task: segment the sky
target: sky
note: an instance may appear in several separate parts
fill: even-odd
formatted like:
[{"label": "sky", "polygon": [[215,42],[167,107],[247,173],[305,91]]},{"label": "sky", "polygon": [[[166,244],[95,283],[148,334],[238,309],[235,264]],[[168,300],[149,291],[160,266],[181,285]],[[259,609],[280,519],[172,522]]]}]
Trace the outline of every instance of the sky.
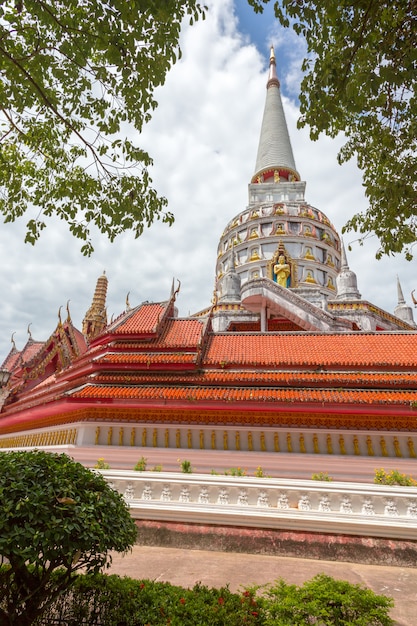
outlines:
[{"label": "sky", "polygon": [[[246,0],[208,0],[209,9],[206,20],[192,26],[184,25],[181,37],[182,59],[171,70],[164,85],[155,92],[159,106],[138,140],[154,159],[151,175],[158,193],[167,197],[176,221],[172,227],[157,222],[137,240],[127,232],[111,243],[97,233],[94,238],[95,253],[88,259],[80,253],[81,242],[70,235],[64,223],[57,220],[48,226],[35,246],[24,244],[25,221],[0,225],[0,286],[2,297],[0,316],[0,363],[11,350],[12,333],[17,349],[23,348],[30,334],[37,341],[46,340],[56,328],[60,306],[65,318],[67,301],[75,325],[81,329],[82,320],[91,303],[97,279],[105,270],[109,281],[107,298],[109,319],[124,311],[127,293],[132,307],[144,301],[163,301],[169,298],[173,279],[182,283],[176,304],[182,317],[208,307],[213,296],[217,246],[225,225],[247,206],[249,182],[254,170],[265,97],[270,44],[274,44],[284,106],[297,168],[303,180],[307,181],[306,201],[326,214],[339,231],[349,217],[367,207],[359,172],[354,161],[339,167],[336,157],[343,140],[324,137],[315,142],[310,141],[307,129],[297,130],[298,99],[304,44],[292,32],[282,30],[273,18],[271,4],[263,16],[256,15],[246,4]],[[363,298],[392,313],[397,303],[397,274],[400,279],[406,302],[411,305],[410,292],[417,287],[414,261],[408,262],[400,255],[376,261],[377,240],[371,237],[362,248],[355,241],[355,234],[344,236],[345,246],[352,245],[347,261],[357,275],[359,289]]]}]

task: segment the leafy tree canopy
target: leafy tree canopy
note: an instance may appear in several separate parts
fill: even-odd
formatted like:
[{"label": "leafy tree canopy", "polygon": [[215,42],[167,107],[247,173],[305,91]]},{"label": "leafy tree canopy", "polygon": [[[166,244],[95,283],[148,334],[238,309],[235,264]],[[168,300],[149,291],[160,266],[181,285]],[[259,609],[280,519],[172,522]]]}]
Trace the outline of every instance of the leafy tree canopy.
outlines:
[{"label": "leafy tree canopy", "polygon": [[[380,244],[377,257],[403,251],[408,259],[412,259],[412,247],[417,238],[417,184],[416,180],[417,126],[417,102],[416,95],[417,73],[417,0],[279,0],[274,3],[275,13],[281,24],[292,28],[306,39],[308,54],[302,65],[305,74],[301,87],[300,101],[301,117],[299,126],[309,125],[312,139],[316,139],[322,131],[332,137],[343,131],[348,139],[337,157],[341,163],[355,156],[363,175],[363,182],[369,205],[365,212],[354,215],[346,224],[343,231],[357,231],[363,237],[371,233],[377,234]],[[257,13],[271,0],[247,0]]]},{"label": "leafy tree canopy", "polygon": [[33,244],[39,237],[49,217],[56,215],[67,222],[72,233],[83,241],[82,252],[87,256],[93,251],[90,229],[93,224],[111,240],[123,231],[132,230],[136,237],[157,218],[172,224],[173,217],[166,209],[167,201],[152,188],[147,168],[153,162],[148,154],[124,135],[125,125],[130,122],[139,133],[157,104],[153,96],[154,88],[163,84],[168,70],[180,56],[179,37],[181,22],[186,15],[192,21],[204,16],[204,8],[198,0],[51,0],[0,0],[0,210],[8,223],[25,214],[31,216],[27,223],[26,241]]},{"label": "leafy tree canopy", "polygon": [[109,487],[101,475],[85,468],[64,454],[54,454],[36,450],[25,452],[0,452],[0,565],[9,565],[0,569],[0,623],[24,626],[33,622],[61,592],[71,584],[73,573],[78,570],[96,571],[110,562],[109,550],[123,552],[130,548],[136,540],[136,527],[122,496]]}]

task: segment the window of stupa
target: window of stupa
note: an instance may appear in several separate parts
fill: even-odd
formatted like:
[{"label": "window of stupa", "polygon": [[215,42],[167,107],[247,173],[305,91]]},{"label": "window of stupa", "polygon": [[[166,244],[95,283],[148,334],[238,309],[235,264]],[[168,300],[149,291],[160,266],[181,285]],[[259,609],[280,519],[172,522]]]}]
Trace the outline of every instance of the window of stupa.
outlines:
[{"label": "window of stupa", "polygon": [[295,222],[291,221],[287,224],[289,224],[289,228],[292,233],[298,234],[300,231],[300,222]]}]

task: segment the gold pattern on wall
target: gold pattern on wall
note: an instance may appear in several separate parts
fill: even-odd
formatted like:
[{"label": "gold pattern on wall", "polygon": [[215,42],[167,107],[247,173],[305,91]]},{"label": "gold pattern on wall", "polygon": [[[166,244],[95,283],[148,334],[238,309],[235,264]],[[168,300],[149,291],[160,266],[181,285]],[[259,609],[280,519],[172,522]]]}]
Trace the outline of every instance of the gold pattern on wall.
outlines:
[{"label": "gold pattern on wall", "polygon": [[274,435],[274,451],[278,453],[279,451],[280,453],[279,438],[279,434],[275,432]]},{"label": "gold pattern on wall", "polygon": [[382,456],[387,457],[389,456],[388,451],[386,446],[386,442],[384,437],[382,435],[380,438],[380,442],[381,452]]},{"label": "gold pattern on wall", "polygon": [[248,434],[248,449],[249,451],[253,451],[253,437],[252,432],[249,431]]},{"label": "gold pattern on wall", "polygon": [[[160,423],[169,424],[173,423],[206,425],[215,424],[226,426],[233,425],[252,426],[257,425],[271,427],[298,428],[302,423],[305,428],[333,429],[365,431],[373,430],[391,431],[394,423],[397,430],[412,432],[417,432],[416,414],[407,407],[407,413],[383,414],[354,413],[340,415],[322,411],[312,412],[279,412],[275,410],[252,412],[238,410],[234,411],[219,410],[203,411],[196,409],[184,409],[160,408],[156,409],[97,408],[91,407],[70,412],[62,413],[51,416],[36,416],[36,424],[38,428],[49,428],[64,424],[79,422],[98,421],[134,423],[138,425],[149,423]],[[24,423],[17,426],[6,426],[0,429],[1,434],[11,433],[15,434],[17,429],[23,431],[28,427]]]}]

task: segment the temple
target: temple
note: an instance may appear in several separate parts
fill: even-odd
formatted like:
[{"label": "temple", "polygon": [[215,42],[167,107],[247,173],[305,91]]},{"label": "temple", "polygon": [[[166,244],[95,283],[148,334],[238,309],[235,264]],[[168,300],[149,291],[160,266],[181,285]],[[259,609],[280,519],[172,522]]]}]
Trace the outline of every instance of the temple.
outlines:
[{"label": "temple", "polygon": [[327,215],[304,200],[306,185],[296,167],[283,108],[273,48],[271,51],[265,105],[254,173],[249,183],[247,207],[227,222],[217,250],[215,288],[212,303],[190,317],[179,317],[176,305],[178,290],[174,286],[161,302],[130,305],[109,323],[106,312],[107,276],[99,276],[90,308],[85,315],[81,331],[74,327],[68,307],[64,322],[59,313],[57,326],[46,341],[35,342],[31,335],[21,351],[14,344],[2,366],[2,405],[0,415],[0,448],[7,449],[55,446],[98,447],[97,457],[103,456],[102,447],[220,450],[286,454],[289,460],[304,454],[374,457],[415,458],[417,447],[417,335],[412,310],[406,303],[398,280],[398,304],[392,314],[361,298],[355,273],[350,270],[343,243]]}]

